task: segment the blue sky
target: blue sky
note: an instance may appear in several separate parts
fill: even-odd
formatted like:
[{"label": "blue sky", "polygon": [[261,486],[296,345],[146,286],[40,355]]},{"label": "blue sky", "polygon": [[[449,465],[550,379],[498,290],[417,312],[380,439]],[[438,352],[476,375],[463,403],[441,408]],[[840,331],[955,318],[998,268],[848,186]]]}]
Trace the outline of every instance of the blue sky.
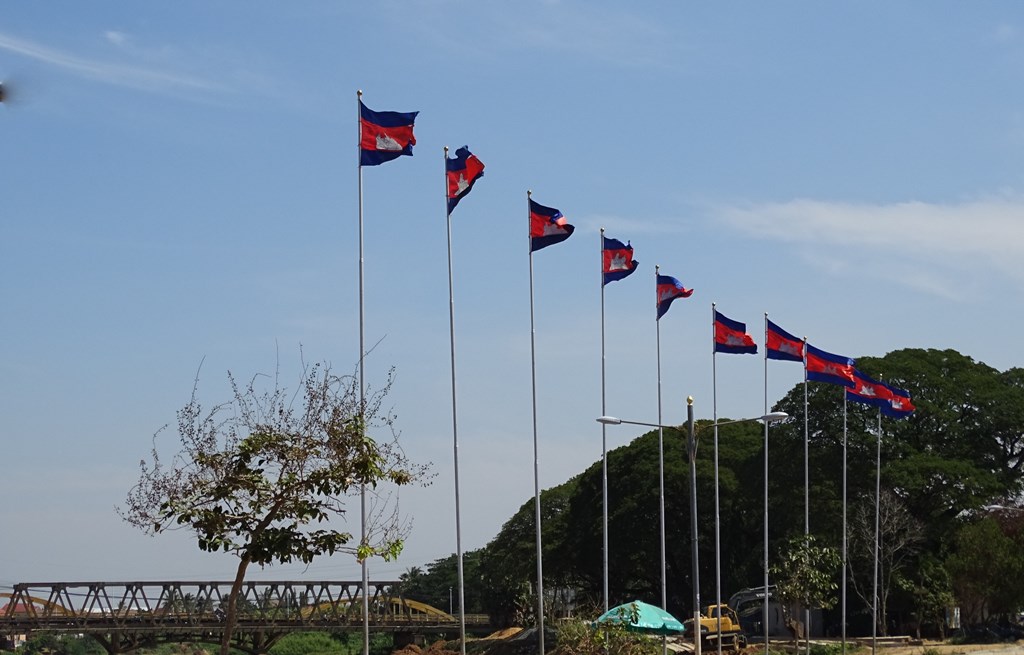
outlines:
[{"label": "blue sky", "polygon": [[[0,29],[0,75],[14,92],[0,110],[0,298],[0,409],[4,463],[0,587],[28,580],[229,579],[234,561],[200,553],[187,533],[147,539],[115,515],[158,431],[187,399],[201,362],[200,394],[211,403],[227,398],[226,372],[298,374],[300,356],[353,371],[358,355],[356,89],[375,110],[418,111],[416,155],[363,171],[367,292],[368,382],[379,384],[393,365],[398,379],[391,397],[408,455],[434,464],[435,484],[402,493],[400,508],[415,523],[404,555],[396,562],[371,564],[371,578],[391,578],[455,551],[443,148],[468,144],[487,166],[485,176],[453,213],[462,524],[465,549],[482,547],[533,491],[526,195],[562,210],[577,233],[534,257],[541,485],[558,485],[601,457],[599,229],[634,246],[639,272],[606,288],[607,412],[645,422],[657,417],[653,265],[697,291],[676,303],[660,324],[665,422],[682,423],[689,394],[701,419],[712,416],[711,302],[760,338],[763,314],[822,349],[857,357],[908,347],[953,348],[1002,370],[1018,365],[1024,261],[1024,8],[1013,2],[738,3],[561,1],[483,2],[433,0],[367,3],[186,2],[8,3]],[[762,357],[720,356],[717,363],[717,414],[735,418],[761,414],[764,393]],[[334,557],[307,567],[279,566],[251,577],[359,578],[352,558]],[[767,394],[773,401],[801,379],[799,365],[773,364]],[[625,445],[638,431],[609,428],[609,447]]]}]

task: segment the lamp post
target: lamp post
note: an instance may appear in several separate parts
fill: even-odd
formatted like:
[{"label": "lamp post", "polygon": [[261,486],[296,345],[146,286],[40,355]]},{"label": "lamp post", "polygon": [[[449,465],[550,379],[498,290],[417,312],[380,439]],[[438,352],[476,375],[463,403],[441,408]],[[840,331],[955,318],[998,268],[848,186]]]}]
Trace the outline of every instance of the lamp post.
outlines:
[{"label": "lamp post", "polygon": [[[720,531],[719,479],[718,436],[718,427],[725,425],[757,421],[764,422],[766,431],[768,424],[784,420],[790,416],[784,412],[770,412],[759,417],[724,421],[717,421],[713,424],[714,430],[714,452],[715,516],[716,588],[716,604],[720,606],[722,602],[721,595]],[[719,608],[717,614],[717,629],[721,636],[721,609]],[[722,655],[722,641],[719,637],[717,646],[718,655]],[[765,651],[767,655],[767,636],[765,642]],[[767,599],[767,584],[764,591]],[[765,514],[767,518],[767,509]]]},{"label": "lamp post", "polygon": [[[698,535],[696,489],[696,456],[698,441],[698,431],[694,428],[693,397],[687,399],[687,427],[688,435],[687,448],[689,459],[690,483],[691,546],[694,615],[694,655],[701,655],[699,576]],[[716,430],[718,426],[745,422],[762,421],[769,423],[786,419],[789,415],[783,412],[773,412],[758,417],[719,422],[714,423]],[[657,428],[676,427],[661,424],[626,420],[611,416],[601,416],[596,419],[600,424],[611,425],[630,424]],[[716,568],[718,565],[718,540],[716,534]],[[716,530],[718,521],[717,492],[716,487]],[[717,645],[721,654],[721,639]],[[715,476],[717,482],[717,457]],[[719,613],[719,634],[720,630],[720,611]],[[662,561],[663,570],[666,564]]]}]

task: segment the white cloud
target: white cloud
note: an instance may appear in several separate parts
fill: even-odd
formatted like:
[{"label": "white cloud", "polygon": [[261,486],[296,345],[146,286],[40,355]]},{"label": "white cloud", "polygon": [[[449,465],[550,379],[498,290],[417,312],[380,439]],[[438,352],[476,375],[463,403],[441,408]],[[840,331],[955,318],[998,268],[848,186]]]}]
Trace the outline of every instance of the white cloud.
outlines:
[{"label": "white cloud", "polygon": [[783,202],[713,207],[712,214],[733,228],[753,237],[827,249],[829,256],[819,260],[821,268],[843,266],[855,257],[872,257],[903,269],[900,279],[903,284],[941,295],[949,294],[939,280],[951,270],[993,270],[1024,283],[1024,200],[1014,197],[970,201],[957,204],[938,204],[912,201],[888,204],[860,204],[799,199]]},{"label": "white cloud", "polygon": [[111,30],[104,33],[104,37],[111,43],[119,46],[124,44],[127,40],[127,35],[121,32]]},{"label": "white cloud", "polygon": [[[43,62],[83,77],[123,87],[156,92],[176,93],[185,90],[218,91],[225,90],[221,85],[193,76],[164,71],[152,68],[100,61],[79,56],[0,32],[0,49]],[[126,36],[117,32],[107,32],[105,36],[112,44],[123,45]]]},{"label": "white cloud", "polygon": [[[686,46],[672,36],[665,23],[647,13],[641,15],[631,9],[623,9],[616,4],[557,0],[544,0],[521,3],[472,3],[472,11],[466,11],[463,3],[426,0],[411,2],[390,2],[391,9],[400,20],[409,20],[411,10],[417,14],[413,22],[417,29],[451,48],[464,49],[468,40],[486,43],[487,50],[522,51],[554,53],[602,62],[616,68],[665,67],[667,62],[679,63],[678,53]],[[466,28],[453,30],[460,35],[457,40],[452,38],[453,23],[457,25],[465,20]]]},{"label": "white cloud", "polygon": [[997,25],[993,32],[993,39],[998,43],[1010,43],[1016,40],[1017,36],[1017,30],[1015,26],[1007,23],[1002,23]]}]

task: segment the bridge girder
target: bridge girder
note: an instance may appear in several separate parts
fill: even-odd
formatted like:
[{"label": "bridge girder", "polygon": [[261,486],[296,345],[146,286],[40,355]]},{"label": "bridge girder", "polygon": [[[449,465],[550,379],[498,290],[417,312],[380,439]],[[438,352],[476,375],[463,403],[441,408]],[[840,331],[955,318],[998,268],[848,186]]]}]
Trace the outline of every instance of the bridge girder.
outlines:
[{"label": "bridge girder", "polygon": [[[171,641],[219,643],[223,632],[223,613],[232,585],[230,581],[192,582],[170,581],[138,582],[69,582],[16,584],[13,593],[0,595],[11,599],[0,611],[0,637],[42,631],[92,635],[112,655],[129,652],[143,646]],[[362,581],[252,581],[244,583],[238,602],[238,618],[232,643],[243,652],[260,655],[287,633],[298,631],[353,631],[363,629]],[[418,601],[403,598],[400,581],[369,582],[369,629],[374,632],[440,633],[458,631],[458,618]],[[487,616],[467,615],[467,629],[490,630]]]}]

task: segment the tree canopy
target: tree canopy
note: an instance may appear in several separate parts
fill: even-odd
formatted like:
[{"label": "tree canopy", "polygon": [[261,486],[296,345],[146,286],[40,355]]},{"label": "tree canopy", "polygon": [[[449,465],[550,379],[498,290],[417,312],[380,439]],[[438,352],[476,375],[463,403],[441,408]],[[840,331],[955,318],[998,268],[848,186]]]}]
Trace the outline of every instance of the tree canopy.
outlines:
[{"label": "tree canopy", "polygon": [[[375,555],[390,559],[399,554],[409,527],[389,499],[395,489],[427,478],[427,467],[409,462],[399,446],[393,416],[382,404],[391,386],[391,375],[383,388],[365,395],[353,376],[337,376],[326,364],[308,366],[296,391],[282,387],[276,377],[255,376],[242,385],[229,373],[232,399],[205,409],[194,386],[190,401],[177,412],[177,428],[181,449],[166,465],[154,443],[151,462],[141,461],[141,475],[120,511],[122,518],[152,536],[175,528],[191,529],[201,550],[230,552],[239,559],[227,610],[222,655],[227,655],[241,586],[248,566],[298,561],[307,563],[324,554],[347,553],[361,560]],[[365,492],[375,499],[358,536],[337,524],[346,518],[348,502]]]},{"label": "tree canopy", "polygon": [[[849,538],[862,545],[865,526],[853,527],[853,509],[874,506],[877,471],[891,522],[885,525],[882,572],[891,621],[937,626],[940,604],[951,599],[966,605],[973,591],[966,586],[964,555],[979,559],[980,541],[969,538],[992,504],[1021,505],[1024,481],[1024,370],[1016,368],[1002,372],[952,350],[904,349],[879,357],[859,357],[856,368],[873,377],[909,391],[918,410],[904,421],[881,417],[875,408],[845,402],[843,386],[809,382],[807,410],[811,532],[818,546],[838,548],[842,542],[844,410]],[[660,558],[658,518],[658,434],[653,430],[608,453],[610,604],[660,597]],[[743,423],[719,427],[719,475],[723,601],[742,588],[761,585],[763,573],[764,433],[760,423]],[[597,607],[602,595],[602,515],[601,464],[599,460],[568,482],[542,493],[545,593],[568,589],[578,605]],[[789,542],[804,529],[804,386],[800,382],[774,405],[773,410],[788,412],[791,419],[771,427],[769,450],[769,561],[780,562]],[[692,595],[690,552],[689,472],[683,431],[664,430],[668,611],[689,615]],[[532,498],[511,518],[481,553],[480,581],[486,596],[513,601],[518,590],[531,589],[536,573]],[[714,599],[714,466],[708,421],[698,421],[697,484],[701,597]],[[991,599],[986,607],[989,613],[1003,611],[1008,603]],[[848,612],[870,618],[870,607],[853,604]],[[996,572],[1019,581],[1011,561]],[[825,620],[838,626],[837,616]]]}]

